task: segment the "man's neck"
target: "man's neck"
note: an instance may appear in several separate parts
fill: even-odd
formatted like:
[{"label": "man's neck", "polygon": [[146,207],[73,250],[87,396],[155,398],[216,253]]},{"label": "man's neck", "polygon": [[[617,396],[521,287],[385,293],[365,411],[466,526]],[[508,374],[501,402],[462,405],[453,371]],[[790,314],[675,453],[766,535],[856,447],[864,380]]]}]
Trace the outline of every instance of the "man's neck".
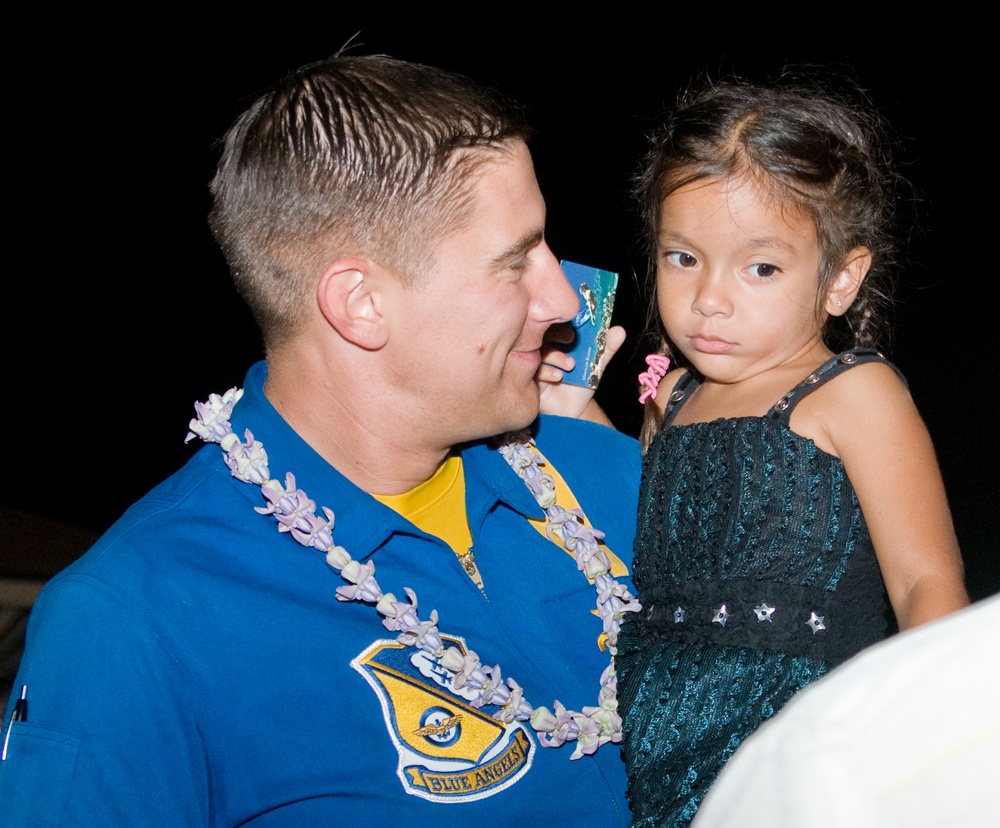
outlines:
[{"label": "man's neck", "polygon": [[285,359],[269,356],[265,395],[278,412],[299,435],[329,463],[361,489],[370,493],[392,495],[404,493],[430,479],[446,458],[451,447],[424,447],[413,438],[404,420],[396,415],[393,407],[373,397],[371,384],[352,381],[351,371],[338,371],[305,369],[306,361],[299,359]]}]

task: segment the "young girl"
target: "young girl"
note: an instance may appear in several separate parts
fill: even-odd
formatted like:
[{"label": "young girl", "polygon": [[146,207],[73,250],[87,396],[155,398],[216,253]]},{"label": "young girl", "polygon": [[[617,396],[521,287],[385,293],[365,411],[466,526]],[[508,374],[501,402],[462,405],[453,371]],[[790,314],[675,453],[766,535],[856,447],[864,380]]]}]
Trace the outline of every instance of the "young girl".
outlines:
[{"label": "young girl", "polygon": [[[726,82],[709,86],[684,97],[653,142],[640,184],[654,274],[659,346],[645,379],[644,461],[633,574],[643,611],[626,616],[619,639],[616,663],[630,801],[636,826],[685,826],[726,759],[746,737],[804,686],[890,631],[886,597],[902,630],[966,605],[962,565],[931,440],[897,370],[872,348],[882,330],[893,184],[875,113],[818,90]],[[664,376],[666,356],[680,366]]]}]

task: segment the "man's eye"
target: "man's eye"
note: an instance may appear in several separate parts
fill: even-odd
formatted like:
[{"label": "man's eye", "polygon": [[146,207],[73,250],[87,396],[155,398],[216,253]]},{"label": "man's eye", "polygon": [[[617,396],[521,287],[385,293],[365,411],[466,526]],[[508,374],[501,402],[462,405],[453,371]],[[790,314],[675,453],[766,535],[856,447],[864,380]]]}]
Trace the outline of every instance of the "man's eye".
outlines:
[{"label": "man's eye", "polygon": [[697,264],[697,259],[689,253],[681,251],[671,251],[666,254],[667,260],[672,264],[678,267],[686,268],[693,267]]},{"label": "man's eye", "polygon": [[748,270],[754,276],[761,278],[768,278],[772,277],[778,273],[780,269],[776,266],[768,263],[759,263],[750,266]]}]

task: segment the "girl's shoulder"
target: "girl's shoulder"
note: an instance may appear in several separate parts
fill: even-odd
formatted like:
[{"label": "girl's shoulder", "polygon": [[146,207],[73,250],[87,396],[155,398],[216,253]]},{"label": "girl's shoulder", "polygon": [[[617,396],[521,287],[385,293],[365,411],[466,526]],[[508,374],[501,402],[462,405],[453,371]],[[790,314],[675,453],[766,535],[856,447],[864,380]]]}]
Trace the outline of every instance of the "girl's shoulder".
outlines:
[{"label": "girl's shoulder", "polygon": [[823,367],[838,362],[830,372],[808,386],[815,373],[804,381],[807,388],[789,418],[789,426],[794,431],[813,440],[822,450],[840,457],[838,445],[855,438],[862,438],[880,423],[890,423],[899,419],[908,419],[915,411],[907,384],[898,369],[881,355],[854,360],[855,352],[850,351],[837,356]]},{"label": "girl's shoulder", "polygon": [[853,350],[839,354],[827,362],[820,371],[826,371],[815,379],[820,372],[814,373],[801,384],[805,386],[816,385],[815,396],[822,401],[825,407],[844,407],[851,409],[857,406],[878,406],[884,395],[905,395],[908,399],[909,391],[905,379],[899,369],[876,351]]},{"label": "girl's shoulder", "polygon": [[906,388],[906,383],[902,373],[877,350],[857,348],[833,355],[787,392],[781,405],[775,407],[779,413],[783,406],[791,408],[807,396],[816,392],[826,385],[843,389],[860,379],[864,384],[878,378],[888,382],[894,380]]}]

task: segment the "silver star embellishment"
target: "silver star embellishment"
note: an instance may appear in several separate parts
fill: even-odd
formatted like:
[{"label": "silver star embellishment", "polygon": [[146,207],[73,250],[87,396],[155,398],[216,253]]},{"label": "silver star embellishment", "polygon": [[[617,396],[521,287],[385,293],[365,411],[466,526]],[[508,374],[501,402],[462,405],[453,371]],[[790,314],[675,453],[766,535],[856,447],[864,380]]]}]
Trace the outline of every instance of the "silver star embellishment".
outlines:
[{"label": "silver star embellishment", "polygon": [[730,615],[725,604],[723,604],[716,612],[712,620],[712,623],[717,623],[724,627]]},{"label": "silver star embellishment", "polygon": [[824,623],[825,617],[817,615],[816,611],[812,611],[809,620],[805,623],[812,628],[813,635],[822,630],[827,629]]},{"label": "silver star embellishment", "polygon": [[769,621],[767,622],[772,623],[772,616],[776,609],[775,607],[771,607],[764,602],[763,601],[760,605],[754,608],[754,612],[756,615],[758,622]]},{"label": "silver star embellishment", "polygon": [[687,616],[687,611],[679,606],[673,611],[673,619],[675,624],[685,623]]}]

